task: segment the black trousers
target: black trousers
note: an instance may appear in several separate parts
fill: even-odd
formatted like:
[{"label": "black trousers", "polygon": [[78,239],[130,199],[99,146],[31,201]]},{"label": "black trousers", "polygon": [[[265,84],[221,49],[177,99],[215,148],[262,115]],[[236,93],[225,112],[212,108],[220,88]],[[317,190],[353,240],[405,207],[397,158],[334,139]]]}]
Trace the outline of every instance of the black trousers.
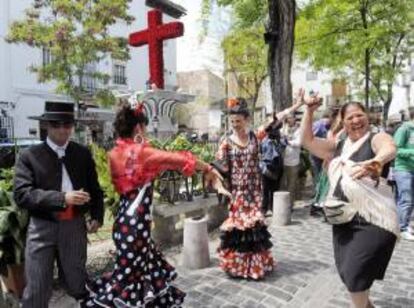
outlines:
[{"label": "black trousers", "polygon": [[269,210],[273,212],[273,193],[276,191],[280,189],[281,176],[277,179],[271,179],[263,175],[262,176],[262,212],[265,213]]}]

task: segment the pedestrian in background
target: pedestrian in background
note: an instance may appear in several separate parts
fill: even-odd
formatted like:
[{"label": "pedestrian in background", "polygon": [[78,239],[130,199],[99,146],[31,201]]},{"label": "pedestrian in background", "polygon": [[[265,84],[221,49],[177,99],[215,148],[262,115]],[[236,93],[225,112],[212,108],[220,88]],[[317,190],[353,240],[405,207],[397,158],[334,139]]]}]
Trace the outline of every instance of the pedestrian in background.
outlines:
[{"label": "pedestrian in background", "polygon": [[393,175],[396,183],[397,191],[397,206],[401,233],[401,237],[407,240],[414,241],[413,229],[409,226],[414,206],[414,108],[410,108],[409,113],[410,121],[404,122],[397,130],[394,135],[394,140],[397,147],[397,155],[394,164]]}]

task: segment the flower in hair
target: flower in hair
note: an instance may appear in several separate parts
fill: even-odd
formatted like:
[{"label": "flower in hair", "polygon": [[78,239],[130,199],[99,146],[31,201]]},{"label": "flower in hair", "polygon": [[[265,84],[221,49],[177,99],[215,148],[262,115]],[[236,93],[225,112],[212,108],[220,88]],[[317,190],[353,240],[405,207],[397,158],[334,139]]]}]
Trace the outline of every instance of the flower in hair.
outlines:
[{"label": "flower in hair", "polygon": [[239,101],[238,100],[234,98],[231,98],[227,100],[227,104],[228,108],[232,108],[239,104]]},{"label": "flower in hair", "polygon": [[134,114],[135,116],[139,116],[140,114],[144,114],[144,104],[145,103],[141,102],[137,104],[134,110]]}]

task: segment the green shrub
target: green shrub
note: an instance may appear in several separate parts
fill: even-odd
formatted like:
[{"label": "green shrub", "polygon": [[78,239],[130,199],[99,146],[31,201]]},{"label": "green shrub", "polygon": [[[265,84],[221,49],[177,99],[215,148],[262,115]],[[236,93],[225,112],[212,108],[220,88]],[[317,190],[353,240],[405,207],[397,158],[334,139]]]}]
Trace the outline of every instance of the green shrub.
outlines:
[{"label": "green shrub", "polygon": [[4,275],[7,271],[7,265],[20,264],[24,262],[24,254],[26,235],[28,220],[28,214],[25,210],[18,208],[13,199],[11,192],[0,188],[0,272]]},{"label": "green shrub", "polygon": [[107,153],[104,149],[93,143],[90,147],[95,161],[98,178],[99,183],[104,193],[104,203],[105,209],[109,210],[115,216],[119,205],[119,195],[116,191],[114,185],[113,187],[110,171],[108,160]]}]

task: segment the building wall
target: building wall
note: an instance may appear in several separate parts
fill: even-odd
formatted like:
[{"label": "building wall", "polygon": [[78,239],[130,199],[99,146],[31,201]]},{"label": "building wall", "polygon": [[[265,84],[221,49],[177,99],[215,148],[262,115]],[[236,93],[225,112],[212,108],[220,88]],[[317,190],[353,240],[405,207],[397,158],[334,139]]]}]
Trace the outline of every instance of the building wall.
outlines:
[{"label": "building wall", "polygon": [[224,80],[220,77],[212,73],[208,70],[198,70],[200,71],[182,72],[177,73],[178,86],[183,92],[196,95],[196,100],[187,106],[187,110],[192,113],[189,123],[182,123],[202,133],[208,132],[211,133],[219,130],[221,121],[221,111],[220,106],[216,106],[215,102],[219,101],[225,97],[225,91]]},{"label": "building wall", "polygon": [[205,97],[209,99],[212,102],[216,101],[223,98],[225,94],[224,80],[220,77],[212,73],[208,70],[198,70],[200,71],[182,72],[177,73],[177,83],[179,87],[183,92],[194,95]]},{"label": "building wall", "polygon": [[[37,82],[36,74],[32,73],[28,69],[31,64],[42,64],[42,51],[36,48],[32,48],[22,44],[8,44],[4,40],[11,22],[24,16],[24,11],[33,0],[21,0],[17,1],[7,0],[0,0],[0,71],[0,101],[9,101],[15,103],[15,109],[11,111],[15,125],[14,129],[15,137],[29,137],[29,128],[38,128],[38,122],[26,118],[30,116],[43,114],[44,102],[48,100],[70,101],[70,98],[54,93],[55,83],[41,84]],[[139,48],[130,47],[130,59],[126,64],[127,85],[121,86],[110,82],[107,88],[130,92],[145,89],[145,82],[149,79],[148,48],[144,46]],[[135,21],[130,25],[119,23],[112,27],[110,33],[127,37],[131,32],[139,31],[147,27],[147,9],[143,0],[134,0],[130,7],[130,13],[136,17]],[[164,43],[165,77],[166,88],[173,89],[176,84],[176,44],[174,39]],[[98,68],[102,71],[112,75],[114,62],[110,59],[106,59],[98,64]],[[164,15],[164,23],[172,20]]]}]

